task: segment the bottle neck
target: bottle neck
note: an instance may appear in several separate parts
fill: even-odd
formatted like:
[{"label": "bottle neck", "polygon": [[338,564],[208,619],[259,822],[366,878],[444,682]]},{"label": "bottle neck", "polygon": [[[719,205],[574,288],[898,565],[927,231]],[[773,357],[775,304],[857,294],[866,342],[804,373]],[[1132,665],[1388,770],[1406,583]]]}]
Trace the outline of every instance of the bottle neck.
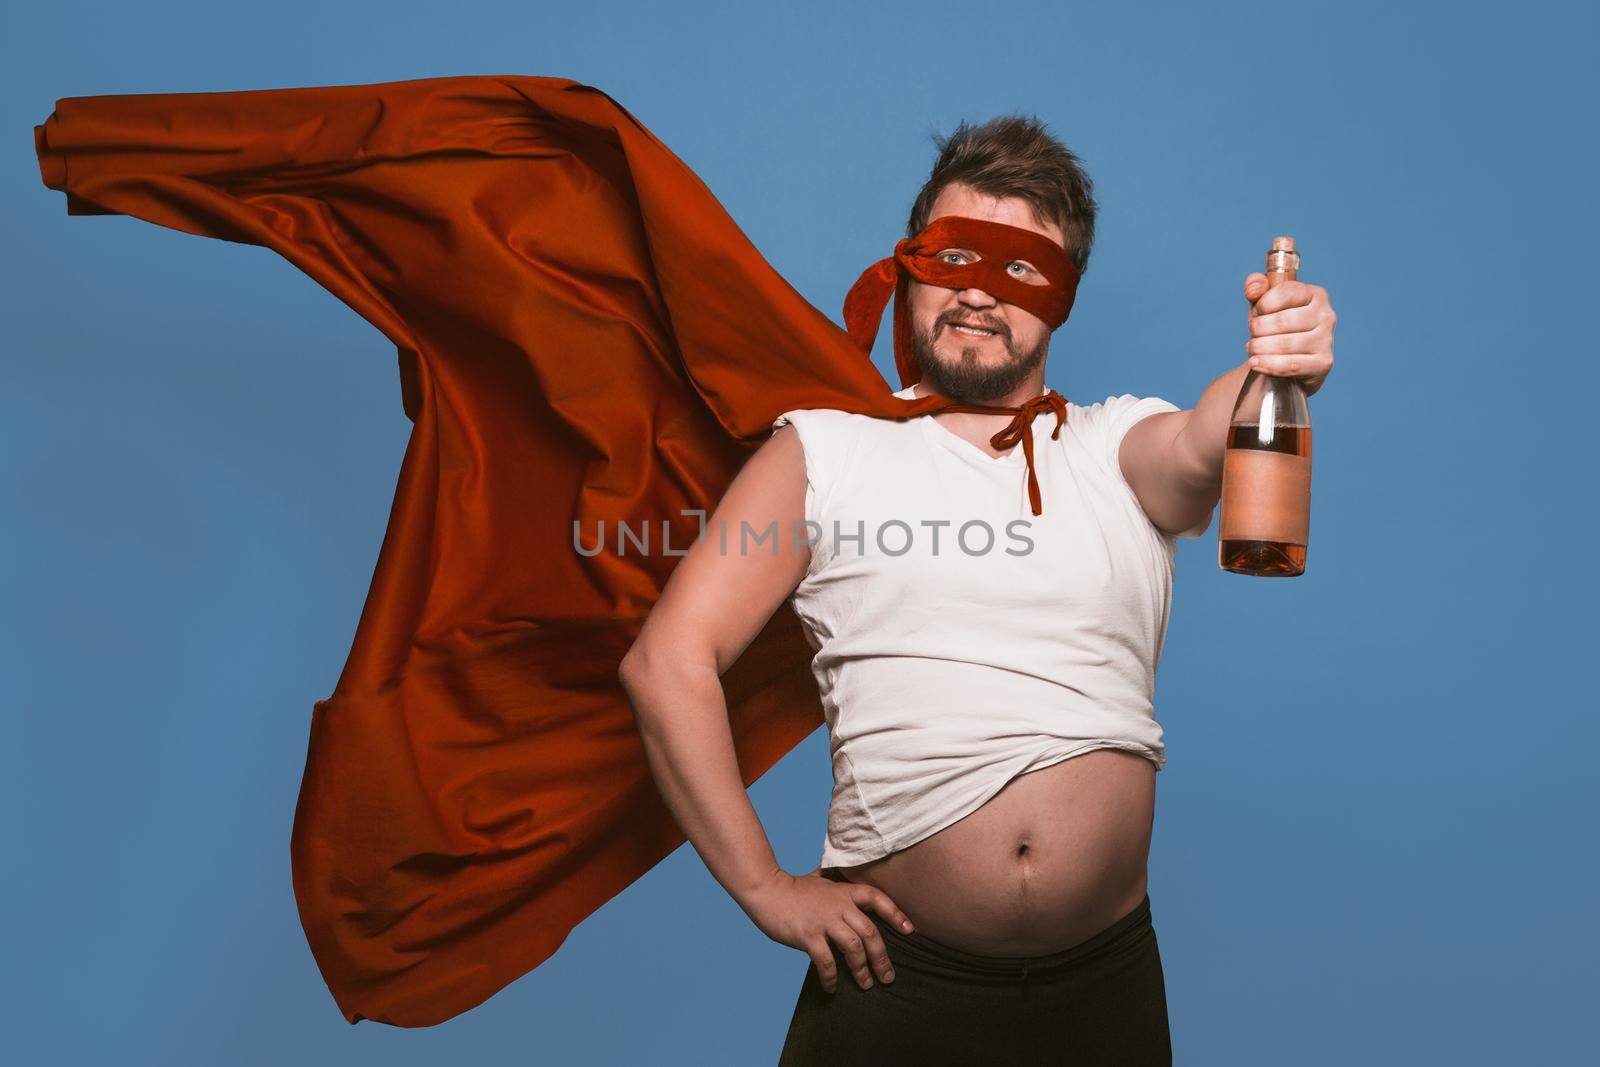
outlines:
[{"label": "bottle neck", "polygon": [[1299,262],[1299,254],[1291,249],[1275,248],[1267,254],[1266,265],[1266,272],[1269,288],[1290,280],[1295,280]]}]

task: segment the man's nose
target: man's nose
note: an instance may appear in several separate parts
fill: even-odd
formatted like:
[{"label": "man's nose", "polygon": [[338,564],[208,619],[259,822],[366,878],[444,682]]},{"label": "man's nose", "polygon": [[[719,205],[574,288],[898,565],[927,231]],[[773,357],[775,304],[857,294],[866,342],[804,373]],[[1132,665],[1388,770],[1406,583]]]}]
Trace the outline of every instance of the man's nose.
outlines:
[{"label": "man's nose", "polygon": [[988,308],[994,306],[999,302],[984,290],[973,288],[958,290],[957,297],[961,303],[977,308]]}]

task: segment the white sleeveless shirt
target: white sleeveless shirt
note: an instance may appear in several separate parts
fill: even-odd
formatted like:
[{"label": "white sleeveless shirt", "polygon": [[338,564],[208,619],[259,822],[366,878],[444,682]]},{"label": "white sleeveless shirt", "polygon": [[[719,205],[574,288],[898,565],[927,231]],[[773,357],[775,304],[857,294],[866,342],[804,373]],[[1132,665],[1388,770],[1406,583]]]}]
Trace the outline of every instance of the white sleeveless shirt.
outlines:
[{"label": "white sleeveless shirt", "polygon": [[[1176,540],[1152,524],[1120,471],[1116,452],[1127,429],[1149,414],[1180,409],[1165,399],[1122,394],[1088,406],[1069,404],[1058,439],[1050,439],[1057,415],[1045,411],[1032,424],[1043,514],[1030,513],[1022,446],[995,458],[927,415],[896,421],[829,409],[798,409],[781,414],[773,425],[793,424],[803,444],[807,477],[805,511],[813,543],[811,564],[790,600],[816,653],[812,662],[828,726],[834,781],[821,866],[853,866],[913,845],[978,809],[1016,775],[1102,748],[1129,750],[1163,767],[1166,756],[1151,697],[1169,616]],[[1200,537],[1209,517],[1178,537]]]}]

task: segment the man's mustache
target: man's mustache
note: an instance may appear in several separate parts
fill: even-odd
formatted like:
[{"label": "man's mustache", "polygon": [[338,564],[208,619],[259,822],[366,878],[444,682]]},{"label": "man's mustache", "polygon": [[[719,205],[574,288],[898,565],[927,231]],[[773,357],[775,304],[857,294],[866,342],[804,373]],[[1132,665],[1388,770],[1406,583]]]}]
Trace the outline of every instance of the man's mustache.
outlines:
[{"label": "man's mustache", "polygon": [[1009,338],[1009,332],[1003,323],[991,322],[979,319],[956,315],[940,318],[940,326],[954,326],[959,325],[979,329],[988,330],[1002,337]]}]

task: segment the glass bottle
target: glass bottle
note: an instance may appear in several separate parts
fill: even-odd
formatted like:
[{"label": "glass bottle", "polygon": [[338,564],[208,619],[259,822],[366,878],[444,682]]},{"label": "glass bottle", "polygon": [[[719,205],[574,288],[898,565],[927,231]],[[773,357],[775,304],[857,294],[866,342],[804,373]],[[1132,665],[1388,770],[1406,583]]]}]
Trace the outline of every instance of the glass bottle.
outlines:
[{"label": "glass bottle", "polygon": [[[1312,447],[1310,412],[1305,394],[1297,379],[1251,371],[1246,375],[1232,414],[1226,440],[1219,517],[1219,566],[1238,574],[1290,578],[1305,573],[1308,540]],[[1275,237],[1265,265],[1269,288],[1296,277],[1300,258],[1291,236]]]}]

